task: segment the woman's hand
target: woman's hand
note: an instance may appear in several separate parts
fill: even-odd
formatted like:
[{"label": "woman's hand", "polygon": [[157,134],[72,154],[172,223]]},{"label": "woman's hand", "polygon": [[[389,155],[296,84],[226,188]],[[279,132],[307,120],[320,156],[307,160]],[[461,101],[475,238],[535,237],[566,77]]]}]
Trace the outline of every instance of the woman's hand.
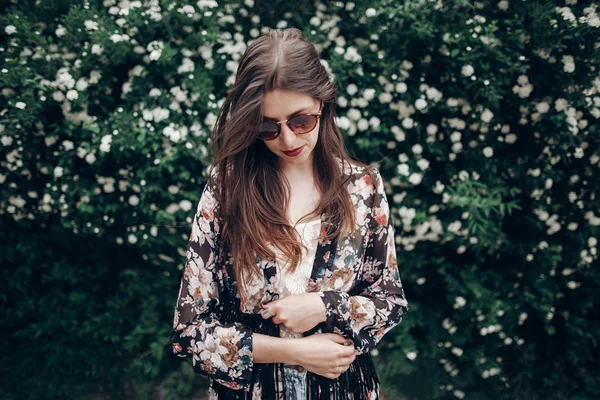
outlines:
[{"label": "woman's hand", "polygon": [[303,338],[297,339],[297,343],[294,347],[294,357],[297,364],[302,366],[307,370],[330,379],[335,379],[348,369],[356,357],[355,348],[352,342],[337,334],[327,333],[309,335]]},{"label": "woman's hand", "polygon": [[266,319],[271,318],[275,324],[282,324],[288,329],[297,333],[302,333],[311,329],[320,323],[326,321],[325,306],[320,296],[316,293],[300,293],[302,294],[291,295],[266,304],[262,305],[261,315]]}]

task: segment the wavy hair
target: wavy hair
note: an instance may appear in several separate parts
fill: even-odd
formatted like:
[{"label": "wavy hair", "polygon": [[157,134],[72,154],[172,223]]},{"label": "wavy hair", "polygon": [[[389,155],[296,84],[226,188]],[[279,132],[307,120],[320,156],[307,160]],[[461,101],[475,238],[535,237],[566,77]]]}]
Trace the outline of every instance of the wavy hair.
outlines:
[{"label": "wavy hair", "polygon": [[366,165],[349,157],[345,148],[343,136],[335,120],[337,89],[321,62],[315,48],[298,28],[270,29],[248,46],[239,63],[234,84],[228,91],[211,134],[210,152],[212,166],[218,170],[209,174],[209,182],[215,189],[215,196],[220,205],[219,217],[222,221],[221,244],[221,261],[224,248],[231,252],[238,291],[242,299],[246,299],[243,284],[253,274],[261,274],[256,255],[274,262],[275,254],[268,248],[269,243],[278,248],[289,261],[293,272],[301,260],[303,245],[297,230],[288,223],[286,210],[290,197],[289,183],[278,166],[277,158],[258,137],[258,127],[262,119],[263,101],[265,94],[276,89],[303,93],[323,102],[318,139],[314,151],[313,172],[321,197],[316,209],[300,219],[305,220],[325,213],[327,225],[326,238],[330,240],[342,232],[351,230],[355,223],[355,212],[346,184],[350,176],[343,176],[347,163],[365,167],[375,181],[373,171]]}]

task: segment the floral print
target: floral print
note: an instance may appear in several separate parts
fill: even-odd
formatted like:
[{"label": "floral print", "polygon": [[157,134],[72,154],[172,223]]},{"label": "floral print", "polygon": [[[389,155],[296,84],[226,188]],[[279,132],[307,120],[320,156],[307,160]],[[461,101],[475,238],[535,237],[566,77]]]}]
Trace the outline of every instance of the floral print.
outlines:
[{"label": "floral print", "polygon": [[[393,229],[389,207],[380,173],[375,168],[375,183],[362,167],[345,164],[344,174],[351,176],[347,187],[358,214],[354,232],[340,235],[334,243],[324,240],[326,222],[322,214],[320,234],[312,271],[306,287],[306,292],[316,292],[323,300],[326,311],[326,321],[307,333],[333,332],[353,340],[357,354],[369,353],[388,331],[401,322],[408,309],[397,264]],[[186,263],[175,308],[171,340],[173,351],[178,357],[190,357],[195,372],[232,389],[248,391],[252,390],[252,399],[261,398],[261,387],[253,371],[255,367],[252,352],[252,330],[240,322],[224,323],[221,317],[219,292],[234,278],[221,267],[228,263],[218,259],[218,250],[220,236],[219,207],[214,196],[214,188],[206,184],[195,214],[188,246]],[[263,277],[255,277],[246,284],[248,299],[240,304],[240,311],[245,315],[259,314],[262,303],[277,299],[282,293],[277,284],[281,274],[276,263],[257,257],[257,263],[263,272]],[[216,391],[212,388],[209,392],[211,399],[217,399]],[[378,393],[374,392],[368,397],[377,399]]]}]

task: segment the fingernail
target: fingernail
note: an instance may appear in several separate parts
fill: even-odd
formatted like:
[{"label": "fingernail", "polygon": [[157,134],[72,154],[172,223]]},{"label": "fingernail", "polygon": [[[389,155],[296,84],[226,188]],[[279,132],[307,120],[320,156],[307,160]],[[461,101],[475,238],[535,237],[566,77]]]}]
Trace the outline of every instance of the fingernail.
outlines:
[{"label": "fingernail", "polygon": [[345,346],[348,346],[353,344],[353,341],[349,339],[346,339],[346,341],[344,343]]}]

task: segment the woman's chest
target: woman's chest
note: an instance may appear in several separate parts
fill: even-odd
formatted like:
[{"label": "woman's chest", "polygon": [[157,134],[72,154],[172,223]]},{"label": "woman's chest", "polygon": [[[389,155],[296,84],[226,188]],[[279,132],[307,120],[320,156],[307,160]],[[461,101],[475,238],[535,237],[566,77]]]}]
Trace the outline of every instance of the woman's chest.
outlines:
[{"label": "woman's chest", "polygon": [[350,291],[355,285],[360,283],[361,270],[365,247],[366,236],[356,234],[341,237],[333,241],[321,241],[321,234],[312,244],[308,242],[308,248],[305,255],[295,271],[285,269],[290,264],[281,259],[280,262],[267,260],[257,256],[257,265],[261,273],[253,276],[244,284],[246,299],[241,301],[240,307],[242,312],[252,314],[260,313],[261,304],[265,303],[294,294],[329,290]]}]

